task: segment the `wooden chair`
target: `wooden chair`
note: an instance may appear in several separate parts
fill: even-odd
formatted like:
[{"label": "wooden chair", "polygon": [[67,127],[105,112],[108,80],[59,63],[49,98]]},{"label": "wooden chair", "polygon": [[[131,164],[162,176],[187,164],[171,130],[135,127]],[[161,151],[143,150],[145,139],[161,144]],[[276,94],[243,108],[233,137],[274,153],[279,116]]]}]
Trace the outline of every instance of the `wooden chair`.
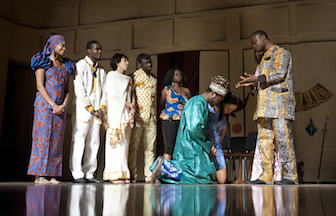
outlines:
[{"label": "wooden chair", "polygon": [[[236,137],[230,138],[230,134],[227,132],[222,142],[222,145],[224,150],[224,155],[226,159],[227,165],[227,171],[228,175],[227,179],[233,183],[243,184],[250,178],[253,158],[257,134],[256,132],[251,132],[245,137]],[[232,181],[233,173],[234,168],[233,167],[237,158],[239,162],[238,177],[237,181]],[[251,161],[247,169],[247,160]]]},{"label": "wooden chair", "polygon": [[[243,174],[243,181],[247,181],[249,178],[250,180],[252,165],[254,154],[256,143],[257,136],[257,132],[249,132],[246,138],[246,147],[245,154],[242,160],[243,168],[242,172]],[[247,160],[251,161],[250,162],[248,168],[247,167]]]}]

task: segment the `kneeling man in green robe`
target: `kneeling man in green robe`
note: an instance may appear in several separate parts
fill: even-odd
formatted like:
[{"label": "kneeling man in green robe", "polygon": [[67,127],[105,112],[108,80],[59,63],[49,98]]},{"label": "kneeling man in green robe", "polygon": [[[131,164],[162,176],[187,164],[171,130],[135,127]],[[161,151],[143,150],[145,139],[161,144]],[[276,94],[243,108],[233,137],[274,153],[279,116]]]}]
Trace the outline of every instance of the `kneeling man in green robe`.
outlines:
[{"label": "kneeling man in green robe", "polygon": [[212,78],[210,86],[203,94],[192,97],[185,105],[181,118],[173,154],[173,159],[169,160],[165,159],[160,155],[151,167],[152,173],[152,184],[158,179],[161,183],[184,184],[210,184],[215,183],[216,170],[210,156],[212,150],[213,144],[210,142],[205,133],[209,114],[208,107],[208,103],[213,106],[220,103],[224,98],[228,91],[229,82],[221,76],[217,75]]}]

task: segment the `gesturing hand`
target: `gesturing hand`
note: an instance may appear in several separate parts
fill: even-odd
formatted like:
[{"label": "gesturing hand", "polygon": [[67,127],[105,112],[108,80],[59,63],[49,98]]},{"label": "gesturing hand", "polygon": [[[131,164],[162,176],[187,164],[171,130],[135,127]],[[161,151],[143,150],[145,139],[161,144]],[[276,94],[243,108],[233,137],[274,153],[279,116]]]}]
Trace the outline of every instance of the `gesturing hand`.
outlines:
[{"label": "gesturing hand", "polygon": [[251,74],[244,73],[244,76],[240,76],[241,81],[238,82],[235,86],[236,88],[250,86],[255,82],[258,82],[258,78]]}]

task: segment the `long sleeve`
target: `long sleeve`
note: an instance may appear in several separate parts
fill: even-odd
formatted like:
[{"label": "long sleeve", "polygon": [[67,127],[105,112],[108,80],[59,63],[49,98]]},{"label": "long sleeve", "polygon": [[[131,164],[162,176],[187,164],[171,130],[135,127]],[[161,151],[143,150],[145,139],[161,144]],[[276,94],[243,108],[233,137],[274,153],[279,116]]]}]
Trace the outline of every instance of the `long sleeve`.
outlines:
[{"label": "long sleeve", "polygon": [[87,92],[85,86],[85,81],[84,77],[85,69],[80,63],[77,63],[76,68],[77,68],[76,75],[74,81],[74,92],[77,98],[80,99],[81,104],[86,108],[88,109],[91,105],[92,108],[92,105],[87,94]]},{"label": "long sleeve", "polygon": [[186,106],[184,110],[185,116],[188,121],[186,121],[186,128],[190,135],[191,139],[192,139],[204,149],[208,154],[210,153],[211,145],[210,141],[207,138],[205,132],[208,119],[208,109],[207,104],[208,103],[197,100],[190,100],[188,105]]},{"label": "long sleeve", "polygon": [[107,101],[106,86],[106,76],[107,78],[105,71],[103,71],[102,80],[102,87],[101,85],[102,97],[100,103],[99,108],[105,110],[107,105]]},{"label": "long sleeve", "polygon": [[[262,73],[258,78],[261,84],[265,84],[270,85],[280,83],[285,81],[288,71],[289,64],[291,60],[291,56],[290,52],[289,52],[283,48],[280,48],[275,51],[274,56],[274,63],[273,65],[267,73],[262,72]],[[267,64],[267,60],[265,60],[272,57],[265,57],[263,60],[263,64]]]}]

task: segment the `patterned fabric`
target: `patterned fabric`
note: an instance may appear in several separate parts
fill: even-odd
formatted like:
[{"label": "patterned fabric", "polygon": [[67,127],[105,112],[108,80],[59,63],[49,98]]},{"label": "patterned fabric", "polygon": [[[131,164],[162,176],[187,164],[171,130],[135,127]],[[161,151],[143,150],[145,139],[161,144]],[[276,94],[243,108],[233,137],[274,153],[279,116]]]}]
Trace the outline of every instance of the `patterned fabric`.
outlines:
[{"label": "patterned fabric", "polygon": [[44,108],[35,107],[34,112],[34,118],[32,134],[32,147],[30,161],[27,174],[37,176],[62,176],[62,162],[63,144],[66,115],[65,114],[59,115],[55,115],[52,110]]},{"label": "patterned fabric", "polygon": [[296,107],[296,111],[305,111],[313,108],[327,101],[334,94],[320,84],[318,82],[314,87],[307,91],[302,93],[295,93],[295,97],[297,102]]},{"label": "patterned fabric", "polygon": [[258,130],[258,134],[257,145],[260,150],[261,154],[261,161],[263,169],[259,179],[268,183],[273,183],[273,177],[274,153],[276,147],[279,151],[280,159],[283,169],[283,179],[291,180],[297,183],[297,177],[295,152],[294,148],[292,131],[293,129],[293,121],[289,120],[281,119],[259,118],[257,122]]},{"label": "patterned fabric", "polygon": [[[253,181],[258,180],[260,176],[262,173],[263,168],[262,166],[261,157],[261,153],[258,145],[257,144],[254,153],[252,169],[251,176],[250,180]],[[277,148],[275,147],[274,157],[273,176],[273,181],[280,181],[282,178],[282,165],[281,165],[279,153]],[[260,65],[258,64],[256,68],[256,70],[254,76],[258,77],[260,74]],[[253,88],[253,90],[258,90],[258,86],[256,84]]]},{"label": "patterned fabric", "polygon": [[[256,145],[255,152],[254,152],[252,168],[251,176],[250,180],[253,181],[254,181],[260,178],[261,175],[263,170],[262,164],[262,160],[261,153],[259,147],[259,145]],[[273,175],[273,182],[282,180],[282,165],[280,161],[280,155],[278,150],[276,146],[275,147],[274,156]]]},{"label": "patterned fabric", "polygon": [[154,76],[150,75],[147,75],[145,71],[144,71],[140,67],[140,69],[134,72],[132,76],[133,78],[135,89],[136,100],[138,107],[137,113],[135,115],[136,121],[139,120],[147,124],[148,124],[151,117],[156,117],[155,98],[157,86],[157,80]]},{"label": "patterned fabric", "polygon": [[261,117],[264,118],[281,118],[291,120],[295,120],[295,102],[293,90],[292,67],[292,59],[291,54],[289,51],[282,47],[275,45],[268,49],[264,54],[260,63],[260,67],[261,73],[259,77],[260,82],[260,86],[257,98],[257,106],[256,111],[254,115],[254,120],[255,120]]},{"label": "patterned fabric", "polygon": [[209,114],[209,121],[207,125],[206,134],[209,139],[213,144],[217,150],[215,156],[211,156],[212,160],[214,163],[217,170],[226,168],[225,159],[223,152],[223,148],[221,144],[221,131],[225,128],[227,121],[227,115],[223,115],[223,116],[220,121],[218,121],[219,117],[219,115],[215,110],[210,104],[208,104]]},{"label": "patterned fabric", "polygon": [[52,62],[50,59],[50,55],[57,45],[65,41],[63,36],[59,35],[52,35],[47,41],[42,52],[39,52],[34,55],[31,60],[31,66],[33,70],[37,70],[39,68],[43,68],[46,70],[53,66]]},{"label": "patterned fabric", "polygon": [[182,175],[182,171],[173,166],[167,159],[164,159],[162,164],[161,167],[161,175],[165,175],[169,177],[169,178],[176,179],[178,181],[180,180]]},{"label": "patterned fabric", "polygon": [[[63,68],[53,67],[50,68],[45,71],[45,88],[47,92],[51,98],[57,105],[61,105],[64,101],[66,94],[65,90],[66,86],[65,86],[69,78],[69,75],[73,74],[75,70],[75,66],[72,62],[71,65],[66,65]],[[34,103],[35,108],[36,107],[49,109],[53,110],[50,104],[43,98],[39,91],[37,91]]]},{"label": "patterned fabric", "polygon": [[257,144],[261,154],[262,172],[259,179],[271,184],[273,180],[274,150],[276,144],[278,148],[283,169],[283,178],[297,182],[296,162],[292,132],[293,122],[291,121],[295,119],[295,102],[293,90],[292,67],[292,60],[291,53],[287,50],[277,45],[273,45],[270,49],[265,52],[260,63],[260,76],[258,76],[260,83],[257,99],[257,107],[254,115],[254,119],[257,120],[258,134]]},{"label": "patterned fabric", "polygon": [[[66,114],[58,115],[54,115],[52,108],[42,96],[39,91],[37,92],[34,104],[34,118],[32,134],[32,148],[30,160],[27,173],[28,175],[43,176],[62,176],[62,156]],[[75,69],[75,65],[71,61],[64,59],[65,66],[63,68],[51,67],[48,62],[52,62],[48,56],[41,60],[41,52],[33,56],[31,64],[33,70],[40,68],[45,68],[45,81],[44,85],[47,92],[51,98],[56,104],[61,105],[64,101],[66,94],[65,90],[69,75],[74,73]],[[56,45],[64,40],[62,36],[53,35],[48,41],[44,48],[43,55],[49,55],[54,49]]]},{"label": "patterned fabric", "polygon": [[[208,104],[204,97],[200,95],[191,98],[186,104],[180,121],[180,125],[173,154],[173,160],[169,161],[175,168],[182,171],[181,181],[165,176],[158,176],[161,182],[177,184],[215,184],[214,180],[216,175],[216,169],[210,157],[210,151],[212,144],[206,136],[205,132],[208,121]],[[152,165],[151,170],[155,167]]]},{"label": "patterned fabric", "polygon": [[187,101],[188,100],[184,95],[176,94],[173,89],[171,85],[167,85],[165,88],[167,96],[166,95],[165,104],[165,108],[161,113],[160,118],[163,120],[170,120],[168,119],[175,120],[180,120],[182,113],[184,105]]}]

